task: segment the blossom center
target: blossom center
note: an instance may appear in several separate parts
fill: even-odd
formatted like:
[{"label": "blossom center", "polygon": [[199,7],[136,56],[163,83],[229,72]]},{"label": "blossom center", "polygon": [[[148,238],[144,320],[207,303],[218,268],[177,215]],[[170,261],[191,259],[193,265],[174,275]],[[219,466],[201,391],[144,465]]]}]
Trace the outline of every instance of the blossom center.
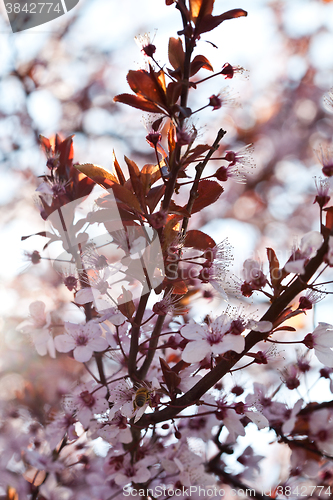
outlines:
[{"label": "blossom center", "polygon": [[91,407],[93,406],[95,402],[95,398],[94,397],[88,390],[81,392],[80,397],[81,399],[87,407]]},{"label": "blossom center", "polygon": [[77,336],[76,341],[77,346],[86,346],[88,343],[88,339],[86,335],[82,334],[81,334]]}]

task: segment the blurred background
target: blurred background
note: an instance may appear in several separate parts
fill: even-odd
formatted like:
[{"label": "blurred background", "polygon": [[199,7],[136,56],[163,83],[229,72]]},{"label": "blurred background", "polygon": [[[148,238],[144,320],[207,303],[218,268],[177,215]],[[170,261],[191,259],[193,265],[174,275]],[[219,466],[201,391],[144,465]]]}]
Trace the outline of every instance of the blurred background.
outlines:
[{"label": "blurred background", "polygon": [[[43,261],[39,266],[33,266],[24,253],[42,249],[46,241],[39,236],[22,241],[20,237],[45,229],[34,201],[35,191],[45,170],[45,160],[38,143],[39,134],[49,137],[57,133],[64,137],[74,135],[74,161],[81,163],[95,163],[111,170],[113,149],[123,166],[123,154],[136,161],[139,166],[155,161],[154,153],[145,140],[146,131],[142,112],[113,102],[113,96],[130,90],[126,82],[127,70],[145,67],[146,62],[134,38],[148,32],[157,48],[155,56],[160,64],[168,66],[167,53],[168,38],[182,28],[179,15],[174,6],[166,6],[164,0],[80,0],[79,4],[69,13],[47,24],[13,35],[2,2],[0,22],[0,218],[1,244],[0,279],[1,349],[9,355],[0,359],[2,373],[0,399],[9,401],[18,390],[22,399],[44,399],[42,374],[37,370],[41,360],[34,350],[26,357],[26,339],[15,330],[17,323],[28,316],[30,302],[43,299],[48,310],[59,310],[66,320],[66,307],[70,315],[72,295],[62,284],[59,276]],[[216,112],[209,108],[195,115],[194,122],[203,143],[213,141],[220,126],[227,131],[220,149],[221,157],[225,149],[237,151],[249,144],[254,144],[254,167],[247,177],[246,185],[229,181],[219,201],[192,217],[190,228],[202,228],[218,242],[227,237],[235,250],[235,273],[239,275],[244,259],[256,256],[265,261],[266,247],[274,248],[282,265],[289,259],[292,243],[310,230],[319,230],[319,208],[313,204],[316,193],[314,178],[321,176],[321,166],[314,151],[331,143],[333,108],[325,107],[323,97],[333,85],[333,2],[321,0],[215,0],[215,14],[239,7],[248,11],[248,17],[227,21],[213,32],[203,34],[197,49],[211,61],[216,72],[227,62],[247,70],[228,81],[219,76],[202,84],[189,103],[193,110],[206,105],[210,96],[227,90],[230,97],[226,105]],[[333,322],[329,299],[317,304],[315,315],[322,321]],[[50,360],[48,370],[62,371],[64,377],[76,379],[71,364],[56,365]],[[27,386],[18,371],[28,370],[34,382],[34,390]],[[310,313],[300,326],[309,325],[316,318]],[[210,74],[203,69],[196,78],[204,78]],[[213,173],[219,165],[215,162],[206,172]]]}]

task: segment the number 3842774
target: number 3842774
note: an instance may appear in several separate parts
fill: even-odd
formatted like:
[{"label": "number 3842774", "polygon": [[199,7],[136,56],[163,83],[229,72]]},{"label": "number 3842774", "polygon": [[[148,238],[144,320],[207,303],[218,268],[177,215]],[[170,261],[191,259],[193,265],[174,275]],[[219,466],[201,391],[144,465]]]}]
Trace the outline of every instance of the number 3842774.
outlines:
[{"label": "number 3842774", "polygon": [[59,3],[52,2],[46,3],[29,3],[21,4],[17,2],[15,3],[6,3],[5,5],[7,13],[11,14],[12,13],[17,14],[21,13],[32,14],[38,14],[45,13],[56,12],[60,14],[63,13],[63,9],[61,7]]}]

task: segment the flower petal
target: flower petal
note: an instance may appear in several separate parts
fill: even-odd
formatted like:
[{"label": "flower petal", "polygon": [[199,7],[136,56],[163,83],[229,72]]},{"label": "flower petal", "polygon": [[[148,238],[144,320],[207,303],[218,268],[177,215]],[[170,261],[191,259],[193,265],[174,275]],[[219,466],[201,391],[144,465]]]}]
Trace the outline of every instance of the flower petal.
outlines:
[{"label": "flower petal", "polygon": [[81,304],[85,304],[91,302],[93,302],[94,298],[92,290],[90,287],[85,287],[77,292],[75,298],[75,302],[81,305]]},{"label": "flower petal", "polygon": [[333,351],[330,349],[325,347],[317,346],[313,349],[315,350],[315,354],[318,360],[323,364],[328,367],[333,368]]},{"label": "flower petal", "polygon": [[186,346],[182,354],[183,360],[188,363],[194,363],[203,360],[206,356],[211,350],[210,345],[204,340],[196,340],[198,341],[189,342]]},{"label": "flower petal", "polygon": [[99,352],[104,350],[108,348],[109,345],[107,341],[102,337],[96,337],[98,338],[93,338],[93,339],[89,341],[89,347],[90,347],[95,351]]},{"label": "flower petal", "polygon": [[190,323],[186,325],[181,329],[181,335],[187,339],[192,340],[201,340],[205,338],[206,338],[207,330],[205,327],[196,323]]},{"label": "flower petal", "polygon": [[222,354],[230,350],[234,351],[238,353],[242,352],[245,346],[245,340],[243,336],[239,335],[226,334],[222,339],[220,343],[212,346],[212,352],[215,354]]},{"label": "flower petal", "polygon": [[93,351],[90,346],[78,346],[74,349],[73,354],[75,359],[80,362],[86,362],[90,360],[92,356],[93,352]]},{"label": "flower petal", "polygon": [[55,347],[57,351],[66,353],[70,351],[75,348],[76,344],[75,340],[70,335],[64,334],[56,337],[55,337],[54,341]]}]

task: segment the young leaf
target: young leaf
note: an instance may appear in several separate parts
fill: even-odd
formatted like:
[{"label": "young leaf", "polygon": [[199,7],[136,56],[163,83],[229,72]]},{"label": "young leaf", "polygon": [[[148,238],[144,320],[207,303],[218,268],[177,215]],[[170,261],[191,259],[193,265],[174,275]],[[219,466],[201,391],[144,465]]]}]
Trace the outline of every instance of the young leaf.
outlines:
[{"label": "young leaf", "polygon": [[208,32],[214,29],[225,20],[234,19],[234,18],[243,17],[247,16],[247,12],[242,9],[233,9],[218,16],[213,16],[209,14],[196,23],[195,35],[196,37],[204,32]]},{"label": "young leaf", "polygon": [[177,39],[172,37],[169,39],[168,54],[168,55],[170,63],[175,70],[179,69],[179,68],[183,71],[185,55],[183,48],[182,42],[180,38]]},{"label": "young leaf", "polygon": [[224,190],[220,184],[215,181],[207,180],[201,180],[199,183],[198,192],[198,196],[193,205],[191,213],[195,213],[212,204],[217,200]]},{"label": "young leaf", "polygon": [[207,15],[212,13],[215,0],[190,0],[190,7],[191,17],[194,21],[194,23],[197,18],[201,18]]},{"label": "young leaf", "polygon": [[119,182],[122,185],[124,185],[126,180],[124,176],[118,161],[115,154],[115,152],[113,149],[113,157],[114,167],[116,171]]},{"label": "young leaf", "polygon": [[190,75],[191,77],[197,73],[201,68],[206,69],[213,72],[213,68],[210,62],[205,56],[201,55],[196,55],[190,65]]},{"label": "young leaf", "polygon": [[146,206],[143,187],[142,182],[140,178],[140,171],[136,163],[125,156],[125,160],[128,167],[132,186],[134,192],[137,197],[141,207],[144,212],[146,211]]},{"label": "young leaf", "polygon": [[144,111],[155,113],[165,113],[165,111],[160,108],[155,104],[153,102],[149,101],[140,95],[135,95],[124,93],[114,97],[114,102],[119,102]]},{"label": "young leaf", "polygon": [[74,165],[75,168],[94,181],[98,184],[102,185],[103,179],[107,179],[114,183],[118,184],[118,179],[113,174],[106,170],[102,167],[97,165],[86,163],[88,164],[84,164]]},{"label": "young leaf", "polygon": [[171,394],[174,394],[176,388],[179,384],[181,381],[181,377],[180,377],[172,370],[168,364],[164,359],[160,357],[160,363],[163,375],[163,378],[166,385],[168,389]]},{"label": "young leaf", "polygon": [[151,213],[152,213],[161,199],[165,192],[165,184],[151,188],[146,196],[146,203],[149,208],[150,212]]},{"label": "young leaf", "polygon": [[215,241],[209,236],[201,231],[199,230],[189,230],[186,235],[184,247],[192,247],[201,250],[205,250],[208,248],[214,248],[216,245]]}]

